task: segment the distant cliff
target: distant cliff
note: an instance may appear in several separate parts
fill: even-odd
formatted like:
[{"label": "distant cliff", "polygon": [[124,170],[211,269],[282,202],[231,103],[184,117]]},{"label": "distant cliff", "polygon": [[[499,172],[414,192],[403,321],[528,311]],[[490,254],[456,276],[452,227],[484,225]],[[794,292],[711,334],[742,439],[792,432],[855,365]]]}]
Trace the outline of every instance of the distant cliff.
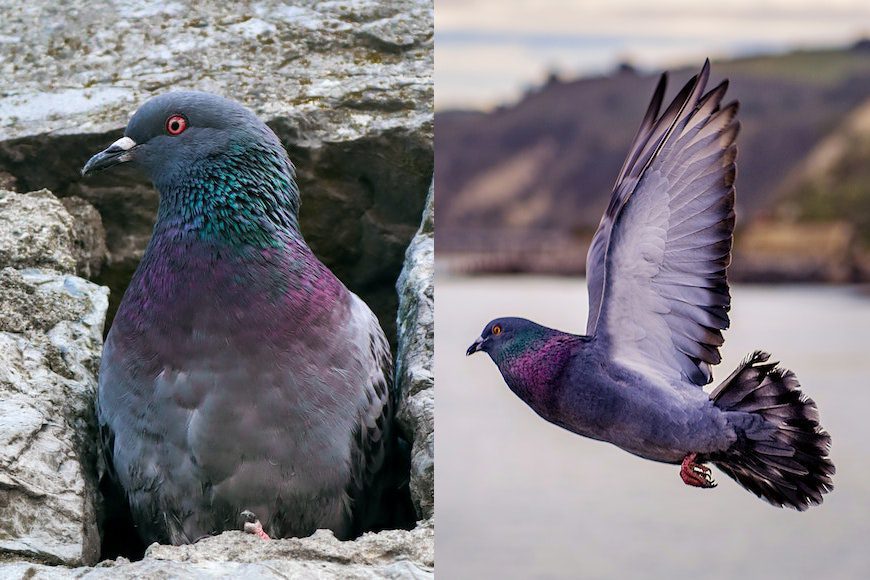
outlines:
[{"label": "distant cliff", "polygon": [[[653,90],[658,75],[639,74],[625,66],[611,76],[562,81],[554,77],[516,103],[490,112],[448,111],[436,113],[436,171],[439,177],[439,255],[449,256],[458,267],[468,270],[570,272],[583,271],[586,246],[607,203],[612,183]],[[870,241],[870,83],[870,53],[858,44],[847,50],[803,51],[785,55],[714,62],[712,84],[726,77],[732,81],[728,96],[741,102],[737,190],[738,234],[733,274],[740,280],[868,280],[870,273],[866,256]],[[671,73],[670,96],[695,72],[694,66]]]}]

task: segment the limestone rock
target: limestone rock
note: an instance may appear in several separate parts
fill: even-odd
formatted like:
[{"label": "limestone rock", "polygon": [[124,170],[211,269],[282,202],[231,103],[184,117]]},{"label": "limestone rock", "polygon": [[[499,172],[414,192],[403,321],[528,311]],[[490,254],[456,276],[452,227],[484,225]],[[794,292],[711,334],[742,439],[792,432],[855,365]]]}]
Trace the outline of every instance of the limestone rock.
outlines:
[{"label": "limestone rock", "polygon": [[99,0],[73,7],[21,0],[12,0],[0,27],[4,56],[0,69],[5,85],[0,97],[0,140],[47,133],[66,135],[106,133],[123,126],[134,108],[150,94],[186,87],[218,92],[251,104],[261,116],[287,118],[299,132],[297,142],[346,141],[392,128],[407,128],[431,122],[433,5],[429,0],[397,0],[389,3],[357,0],[335,3],[302,0],[290,6],[278,0],[258,0],[245,9],[229,4],[215,4],[202,11],[190,0],[147,4]]},{"label": "limestone rock", "polygon": [[411,492],[419,518],[431,518],[434,513],[434,323],[434,181],[430,187],[422,223],[419,230],[407,250],[404,268],[397,284],[399,295],[398,327],[399,345],[396,374],[401,394],[401,403],[397,415],[401,427],[412,439]]},{"label": "limestone rock", "polygon": [[29,267],[49,269],[65,273],[74,273],[86,277],[97,271],[106,257],[105,236],[98,212],[83,199],[71,198],[60,201],[48,190],[20,194],[0,189],[0,267],[7,266],[17,268]]},{"label": "limestone rock", "polygon": [[28,267],[45,268],[65,273],[74,273],[76,262],[72,254],[73,220],[59,200],[46,190],[25,194],[19,194],[7,191],[0,191],[0,265],[17,268]]},{"label": "limestone rock", "polygon": [[0,559],[11,553],[39,561],[70,564],[95,563],[99,554],[99,537],[95,516],[96,491],[93,405],[108,290],[74,276],[29,270],[22,272],[9,267],[0,272]]},{"label": "limestone rock", "polygon": [[98,276],[107,256],[106,235],[99,212],[89,202],[74,196],[61,199],[62,204],[73,219],[73,256],[76,261],[76,274],[82,277],[92,279]]},{"label": "limestone rock", "polygon": [[0,560],[19,557],[38,562],[75,565],[94,563],[99,555],[99,537],[96,520],[95,431],[93,408],[108,290],[70,274],[75,269],[73,221],[59,201],[46,191],[23,195],[0,191],[0,302]]},{"label": "limestone rock", "polygon": [[307,538],[265,541],[241,532],[226,532],[218,536],[204,539],[192,545],[179,546],[151,545],[143,560],[132,563],[124,559],[102,562],[97,567],[73,569],[21,562],[0,563],[0,576],[11,580],[26,579],[50,580],[72,578],[86,579],[193,578],[274,578],[373,579],[429,579],[434,577],[434,528],[430,522],[409,531],[397,530],[365,535],[355,541],[339,542],[330,532],[322,530]]}]

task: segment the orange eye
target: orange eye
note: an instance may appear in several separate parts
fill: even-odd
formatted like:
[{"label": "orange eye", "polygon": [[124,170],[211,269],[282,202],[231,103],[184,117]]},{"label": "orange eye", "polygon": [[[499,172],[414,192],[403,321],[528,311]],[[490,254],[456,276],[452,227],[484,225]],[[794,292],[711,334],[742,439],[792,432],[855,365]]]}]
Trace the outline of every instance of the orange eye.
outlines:
[{"label": "orange eye", "polygon": [[502,331],[502,327],[499,325],[495,325],[494,327],[493,325],[492,331],[491,331],[493,335],[499,335]]}]

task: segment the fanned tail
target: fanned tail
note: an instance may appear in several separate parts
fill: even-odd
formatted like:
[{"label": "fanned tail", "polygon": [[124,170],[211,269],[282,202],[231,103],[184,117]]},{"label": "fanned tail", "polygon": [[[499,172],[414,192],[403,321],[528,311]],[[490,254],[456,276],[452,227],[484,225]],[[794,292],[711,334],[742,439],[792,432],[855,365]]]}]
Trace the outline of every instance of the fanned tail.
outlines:
[{"label": "fanned tail", "polygon": [[728,451],[708,456],[717,467],[744,487],[774,505],[802,510],[822,503],[823,495],[833,489],[832,476],[836,469],[828,456],[831,442],[829,434],[821,427],[816,403],[804,394],[796,377],[791,371],[778,367],[778,363],[769,361],[769,353],[755,351],[710,396],[716,406],[729,413],[729,419],[738,431],[738,439]]}]

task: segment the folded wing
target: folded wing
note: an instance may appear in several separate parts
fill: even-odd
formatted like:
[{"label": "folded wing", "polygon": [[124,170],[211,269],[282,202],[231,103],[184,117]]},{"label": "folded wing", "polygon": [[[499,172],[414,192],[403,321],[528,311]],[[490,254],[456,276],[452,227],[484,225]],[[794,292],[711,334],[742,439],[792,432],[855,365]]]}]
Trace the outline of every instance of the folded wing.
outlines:
[{"label": "folded wing", "polygon": [[700,386],[711,382],[710,365],[720,362],[719,347],[723,344],[722,330],[729,326],[730,296],[726,276],[731,251],[734,217],[735,140],[738,130],[736,102],[720,107],[728,81],[703,94],[709,75],[709,61],[699,75],[690,80],[662,115],[658,115],[665,87],[665,76],[660,82],[614,188],[611,201],[590,247],[587,263],[590,304],[588,332],[604,339],[614,358],[627,366],[671,380],[687,381]]}]

